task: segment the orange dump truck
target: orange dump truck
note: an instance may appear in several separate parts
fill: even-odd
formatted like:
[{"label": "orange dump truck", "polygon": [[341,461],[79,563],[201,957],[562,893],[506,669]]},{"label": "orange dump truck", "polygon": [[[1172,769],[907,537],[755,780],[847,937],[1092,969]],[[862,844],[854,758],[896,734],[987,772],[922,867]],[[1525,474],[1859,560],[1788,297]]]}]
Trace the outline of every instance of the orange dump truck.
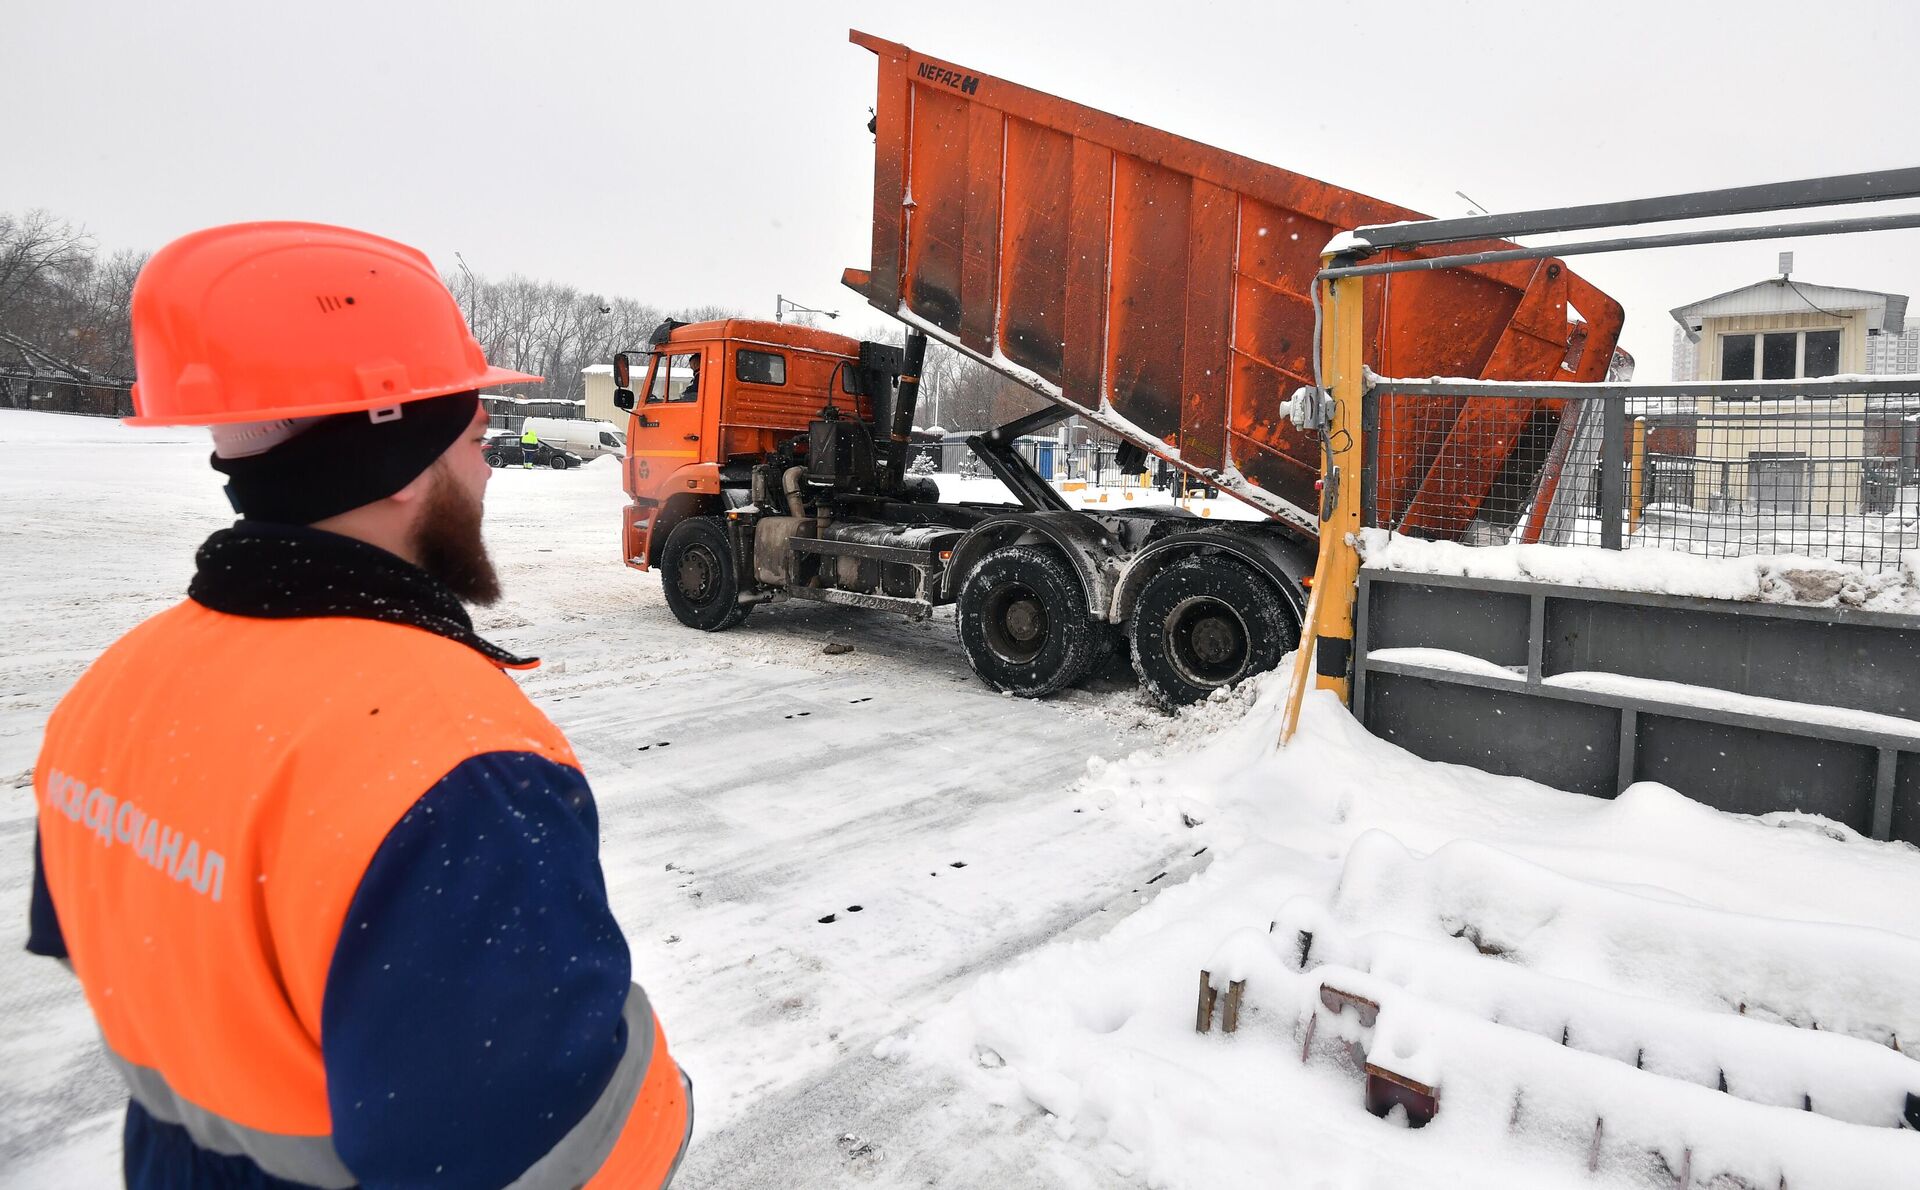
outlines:
[{"label": "orange dump truck", "polygon": [[[1314,559],[1319,443],[1286,421],[1282,401],[1313,378],[1314,278],[1326,243],[1347,228],[1422,217],[1414,212],[855,33],[878,58],[871,266],[847,270],[844,282],[909,328],[904,349],[804,328],[745,320],[660,327],[648,349],[616,359],[617,402],[630,410],[624,557],[637,568],[660,568],[667,601],[681,621],[708,630],[733,626],[759,603],[794,597],[925,616],[949,603],[974,671],[995,689],[1040,696],[1078,680],[1107,653],[1124,648],[1147,687],[1164,702],[1186,702],[1273,665],[1295,642]],[[1602,380],[1622,321],[1620,307],[1554,259],[1400,274],[1368,300],[1369,365],[1383,374]],[[968,441],[1018,504],[944,502],[932,480],[905,473],[921,362],[930,338],[1028,385],[1046,407]],[[1514,482],[1508,456],[1541,411],[1525,404],[1439,400],[1382,429],[1375,489],[1432,506],[1437,493],[1465,525],[1496,481]],[[1263,521],[1210,522],[1171,507],[1074,506],[1028,464],[1013,443],[1077,414],[1113,435],[1133,464],[1152,455],[1264,512]]]}]

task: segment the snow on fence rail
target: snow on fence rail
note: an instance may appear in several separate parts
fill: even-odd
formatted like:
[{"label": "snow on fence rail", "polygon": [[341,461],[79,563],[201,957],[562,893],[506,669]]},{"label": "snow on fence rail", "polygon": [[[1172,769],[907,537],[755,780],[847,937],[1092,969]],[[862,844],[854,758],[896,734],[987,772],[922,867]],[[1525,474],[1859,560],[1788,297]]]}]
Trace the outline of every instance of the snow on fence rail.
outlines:
[{"label": "snow on fence rail", "polygon": [[1419,538],[1377,528],[1362,530],[1357,543],[1366,566],[1403,573],[1453,575],[1474,579],[1531,581],[1685,597],[1776,604],[1858,608],[1867,611],[1920,614],[1920,550],[1910,550],[1895,568],[1871,569],[1806,555],[1707,557],[1652,549],[1604,550],[1597,547],[1515,543],[1481,546]]}]

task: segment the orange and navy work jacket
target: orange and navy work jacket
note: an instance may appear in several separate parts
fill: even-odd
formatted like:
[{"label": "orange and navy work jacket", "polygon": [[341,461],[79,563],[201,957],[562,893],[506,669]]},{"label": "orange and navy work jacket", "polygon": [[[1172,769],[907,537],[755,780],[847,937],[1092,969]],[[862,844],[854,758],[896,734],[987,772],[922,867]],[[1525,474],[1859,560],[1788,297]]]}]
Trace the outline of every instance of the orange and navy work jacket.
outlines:
[{"label": "orange and navy work jacket", "polygon": [[53,712],[37,767],[38,849],[30,949],[69,959],[130,1093],[126,1174],[130,1187],[654,1187],[671,1178],[691,1128],[691,1101],[610,911],[597,852],[597,807],[564,737],[501,670],[523,663],[475,636],[458,600],[423,572],[377,548],[318,530],[241,523],[204,545],[189,600],[149,620],[108,649]]}]

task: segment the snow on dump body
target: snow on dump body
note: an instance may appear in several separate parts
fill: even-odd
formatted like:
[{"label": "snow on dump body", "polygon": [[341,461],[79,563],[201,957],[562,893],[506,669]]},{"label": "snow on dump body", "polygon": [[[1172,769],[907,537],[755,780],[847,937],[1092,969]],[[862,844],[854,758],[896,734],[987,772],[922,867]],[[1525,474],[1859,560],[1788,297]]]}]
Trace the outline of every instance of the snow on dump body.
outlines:
[{"label": "snow on dump body", "polygon": [[[882,1056],[948,1070],[991,1101],[1051,1116],[1053,1127],[1147,1184],[1169,1187],[1340,1185],[1503,1188],[1701,1186],[1852,1190],[1920,1185],[1920,1134],[1901,1124],[1920,1094],[1920,1065],[1910,1057],[1920,1023],[1920,852],[1797,813],[1751,818],[1714,811],[1651,783],[1605,801],[1420,759],[1365,733],[1330,696],[1314,695],[1292,745],[1273,750],[1286,683],[1272,675],[1192,713],[1242,716],[1197,752],[1094,765],[1077,808],[1156,824],[1213,862],[1093,940],[1058,943],[985,977],[925,1025],[882,1046]],[[1364,1062],[1433,1089],[1440,1109],[1419,1131],[1363,1108]],[[1218,989],[1245,980],[1235,1033],[1195,1031],[1197,974],[1205,969]]]},{"label": "snow on dump body", "polygon": [[[1323,245],[1345,228],[1419,218],[1406,209],[916,53],[906,47],[856,32],[852,40],[879,55],[872,266],[844,278],[874,305],[1030,385],[1036,392],[1211,480],[1228,473],[1235,496],[1311,532],[1319,445],[1284,421],[1279,404],[1296,386],[1311,383],[1314,341],[1313,282]],[[1367,281],[1367,364],[1383,374],[1590,382],[1604,378],[1621,323],[1621,307],[1554,259],[1401,274]],[[1380,442],[1379,491],[1414,494],[1425,476],[1444,477],[1445,494],[1478,501],[1538,412],[1558,405],[1431,398],[1399,402]],[[1473,432],[1448,434],[1462,417]]]}]

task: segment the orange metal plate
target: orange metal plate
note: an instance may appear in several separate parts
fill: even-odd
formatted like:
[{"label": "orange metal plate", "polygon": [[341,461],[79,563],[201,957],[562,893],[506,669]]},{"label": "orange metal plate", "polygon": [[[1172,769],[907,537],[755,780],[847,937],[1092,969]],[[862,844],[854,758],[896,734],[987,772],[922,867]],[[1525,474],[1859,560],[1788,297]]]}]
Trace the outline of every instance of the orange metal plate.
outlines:
[{"label": "orange metal plate", "polygon": [[[1319,446],[1283,421],[1279,404],[1296,386],[1311,383],[1313,278],[1328,239],[1352,227],[1421,218],[1416,212],[973,71],[858,32],[851,39],[879,55],[872,269],[846,276],[875,307],[919,319],[985,362],[1032,372],[1078,410],[1109,410],[1137,428],[1142,445],[1176,447],[1183,466],[1206,474],[1233,463],[1248,480],[1297,508],[1313,508]],[[1554,261],[1522,261],[1372,279],[1368,284],[1367,361],[1383,375],[1603,380],[1621,322],[1621,307]],[[1376,490],[1457,510],[1426,529],[1444,534],[1463,526],[1505,463],[1505,446],[1536,412],[1533,403],[1435,400],[1429,406],[1400,401],[1381,431]],[[1570,301],[1587,322],[1569,319]]]}]

